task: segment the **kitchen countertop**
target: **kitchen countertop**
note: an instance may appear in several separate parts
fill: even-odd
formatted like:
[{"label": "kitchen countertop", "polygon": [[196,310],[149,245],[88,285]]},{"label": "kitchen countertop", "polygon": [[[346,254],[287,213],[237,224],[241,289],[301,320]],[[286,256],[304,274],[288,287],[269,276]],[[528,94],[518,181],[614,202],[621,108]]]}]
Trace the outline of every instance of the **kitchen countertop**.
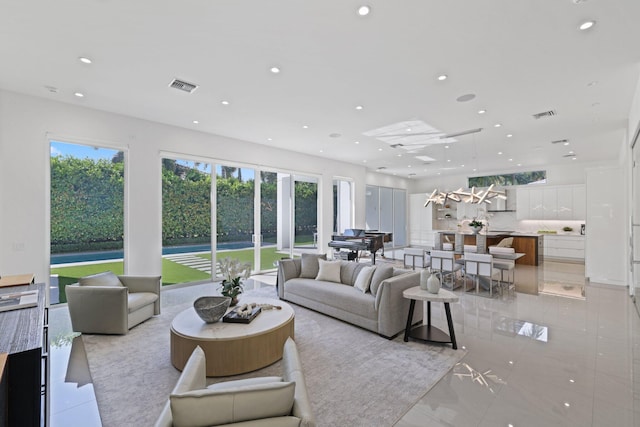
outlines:
[{"label": "kitchen countertop", "polygon": [[[492,237],[501,236],[524,237],[556,236],[563,237],[583,237],[585,236],[578,233],[559,233],[555,234],[551,233],[521,232],[513,231],[515,232],[505,231],[491,231],[487,232],[481,232],[477,234]],[[444,234],[455,234],[459,233],[465,235],[474,235],[474,233],[467,231],[463,232],[459,232],[452,230],[433,230],[434,232],[438,232]]]}]

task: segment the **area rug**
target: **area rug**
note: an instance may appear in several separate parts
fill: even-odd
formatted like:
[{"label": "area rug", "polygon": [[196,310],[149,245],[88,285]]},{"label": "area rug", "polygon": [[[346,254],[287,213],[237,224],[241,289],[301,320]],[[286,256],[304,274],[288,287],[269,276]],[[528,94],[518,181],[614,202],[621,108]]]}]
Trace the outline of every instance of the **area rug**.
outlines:
[{"label": "area rug", "polygon": [[[449,346],[429,345],[417,342],[404,343],[401,336],[389,341],[373,333],[299,306],[292,305],[295,311],[295,338],[300,354],[312,405],[319,426],[391,426],[454,366],[466,353],[462,350],[452,350]],[[103,426],[153,426],[180,374],[170,363],[170,324],[175,315],[191,305],[181,304],[163,309],[163,313],[134,328],[125,336],[83,335],[83,337]],[[239,378],[266,375],[281,375],[280,361],[256,372],[234,377],[208,379],[210,383]],[[254,290],[256,296],[276,296],[273,288]]]}]

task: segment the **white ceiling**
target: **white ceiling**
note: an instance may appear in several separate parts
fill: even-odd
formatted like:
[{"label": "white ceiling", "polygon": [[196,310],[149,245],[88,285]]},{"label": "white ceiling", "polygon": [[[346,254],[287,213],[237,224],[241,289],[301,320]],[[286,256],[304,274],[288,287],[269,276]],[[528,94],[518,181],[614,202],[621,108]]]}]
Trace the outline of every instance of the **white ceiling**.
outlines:
[{"label": "white ceiling", "polygon": [[[347,0],[192,0],[186,1],[126,0],[0,0],[0,88],[301,152],[350,162],[400,175],[477,174],[499,170],[533,170],[554,164],[606,161],[617,158],[640,69],[640,0],[436,0],[367,1],[373,12],[362,18],[355,13],[362,2]],[[436,159],[427,165],[404,148],[397,148],[364,133],[400,122],[420,121],[446,134],[479,128],[482,132],[456,138],[457,143],[428,145],[415,154]],[[200,86],[190,95],[167,87],[174,77]],[[555,117],[534,120],[532,114],[555,109]],[[589,31],[578,31],[578,25],[589,18],[597,22]],[[469,102],[457,102],[456,98],[471,93],[477,96]],[[93,59],[91,66],[77,61],[82,55]],[[570,146],[549,142],[569,138]],[[268,71],[273,65],[283,69],[278,75]],[[572,149],[577,158],[562,157]],[[85,94],[84,99],[73,96],[76,90]],[[449,75],[447,80],[437,81],[439,74]],[[45,86],[57,87],[58,93],[51,93]]]}]

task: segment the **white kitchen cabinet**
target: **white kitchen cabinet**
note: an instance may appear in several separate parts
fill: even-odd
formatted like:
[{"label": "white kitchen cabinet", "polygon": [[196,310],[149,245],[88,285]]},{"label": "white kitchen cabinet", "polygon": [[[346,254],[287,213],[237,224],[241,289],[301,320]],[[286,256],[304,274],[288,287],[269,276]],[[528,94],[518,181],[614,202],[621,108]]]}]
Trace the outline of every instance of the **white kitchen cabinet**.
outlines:
[{"label": "white kitchen cabinet", "polygon": [[573,217],[574,220],[586,221],[586,189],[585,185],[574,185],[572,193]]},{"label": "white kitchen cabinet", "polygon": [[424,193],[420,193],[418,194],[411,194],[409,201],[409,241],[411,246],[433,246],[433,233],[432,229],[433,217],[433,211],[432,204],[426,207],[424,207],[427,197]]},{"label": "white kitchen cabinet", "polygon": [[584,236],[550,235],[544,235],[544,258],[547,259],[566,259],[578,261],[584,261],[585,255],[585,243]]},{"label": "white kitchen cabinet", "polygon": [[542,189],[543,198],[542,201],[542,218],[538,219],[550,220],[554,220],[558,218],[557,199],[557,189],[548,187]]},{"label": "white kitchen cabinet", "polygon": [[586,215],[586,193],[584,185],[565,185],[567,186],[530,187],[522,188],[518,188],[517,193],[517,205],[516,218],[519,220],[584,220]]},{"label": "white kitchen cabinet", "polygon": [[556,188],[557,198],[556,202],[557,212],[557,220],[573,220],[574,218],[573,196],[574,190],[574,186],[565,186]]},{"label": "white kitchen cabinet", "polygon": [[525,220],[530,219],[530,188],[518,188],[516,191],[516,218],[519,220]]}]

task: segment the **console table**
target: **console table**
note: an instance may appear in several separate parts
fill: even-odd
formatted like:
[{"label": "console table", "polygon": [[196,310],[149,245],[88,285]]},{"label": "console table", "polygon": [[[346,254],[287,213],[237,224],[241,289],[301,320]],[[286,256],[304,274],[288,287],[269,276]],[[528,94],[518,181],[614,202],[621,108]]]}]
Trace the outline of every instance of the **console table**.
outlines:
[{"label": "console table", "polygon": [[0,288],[0,294],[31,290],[38,290],[38,301],[35,307],[17,309],[0,313],[0,353],[7,353],[6,380],[6,385],[0,392],[0,400],[7,404],[5,408],[1,403],[0,425],[17,426],[30,426],[39,427],[46,424],[46,400],[48,376],[48,309],[46,305],[46,294],[47,288],[45,284],[33,284]]}]

